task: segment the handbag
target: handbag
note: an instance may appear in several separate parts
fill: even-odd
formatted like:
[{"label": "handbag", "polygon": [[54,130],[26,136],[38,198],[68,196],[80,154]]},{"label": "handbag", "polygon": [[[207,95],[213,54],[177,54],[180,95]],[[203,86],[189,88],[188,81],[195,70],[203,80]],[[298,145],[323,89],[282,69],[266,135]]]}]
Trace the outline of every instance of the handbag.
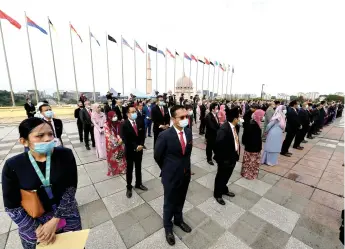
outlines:
[{"label": "handbag", "polygon": [[121,149],[119,152],[118,150],[118,153],[115,158],[118,160],[122,159],[124,155],[124,153]]},{"label": "handbag", "polygon": [[31,191],[20,189],[21,197],[21,205],[27,213],[27,214],[33,218],[37,218],[43,215],[45,211],[39,198],[37,194],[37,191]]}]

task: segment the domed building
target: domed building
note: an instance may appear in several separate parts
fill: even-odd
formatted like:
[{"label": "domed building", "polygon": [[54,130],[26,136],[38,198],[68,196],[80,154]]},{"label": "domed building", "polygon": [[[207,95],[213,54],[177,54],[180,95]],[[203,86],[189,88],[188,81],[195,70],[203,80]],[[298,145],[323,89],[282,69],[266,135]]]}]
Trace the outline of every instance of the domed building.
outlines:
[{"label": "domed building", "polygon": [[182,77],[178,79],[176,83],[175,90],[176,97],[177,99],[182,95],[180,94],[184,93],[184,99],[189,99],[191,95],[192,97],[194,94],[193,87],[193,83],[190,78],[186,76],[182,76]]}]

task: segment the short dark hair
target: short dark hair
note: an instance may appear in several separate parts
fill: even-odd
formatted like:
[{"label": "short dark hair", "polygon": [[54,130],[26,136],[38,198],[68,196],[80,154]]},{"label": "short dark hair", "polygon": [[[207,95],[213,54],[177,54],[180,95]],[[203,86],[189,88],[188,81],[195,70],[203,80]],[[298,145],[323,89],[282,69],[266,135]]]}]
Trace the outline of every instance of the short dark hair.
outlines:
[{"label": "short dark hair", "polygon": [[50,107],[50,105],[45,103],[46,104],[42,104],[39,108],[40,113],[41,112],[43,107]]},{"label": "short dark hair", "polygon": [[297,100],[294,100],[290,102],[289,106],[292,107],[295,105],[297,105]]},{"label": "short dark hair", "polygon": [[325,101],[321,101],[321,105],[324,105],[325,103]]},{"label": "short dark hair", "polygon": [[162,95],[158,95],[157,97],[157,101],[159,98],[163,98],[163,96]]},{"label": "short dark hair", "polygon": [[313,106],[313,104],[312,103],[308,103],[308,106]]},{"label": "short dark hair", "polygon": [[33,117],[33,118],[26,119],[21,122],[19,126],[19,132],[20,138],[25,138],[23,139],[27,140],[29,135],[33,129],[42,124],[46,122],[42,120],[43,119]]},{"label": "short dark hair", "polygon": [[211,111],[217,107],[218,105],[218,104],[214,102],[212,103],[211,103],[210,107],[210,111]]},{"label": "short dark hair", "polygon": [[180,105],[177,105],[173,106],[170,110],[171,115],[174,119],[176,116],[176,111],[182,109],[186,109],[184,106]]},{"label": "short dark hair", "polygon": [[132,104],[129,104],[126,109],[127,109],[127,113],[129,113],[130,108],[134,108],[136,107]]},{"label": "short dark hair", "polygon": [[188,104],[186,106],[185,104],[185,109],[193,109],[192,106],[193,105]]},{"label": "short dark hair", "polygon": [[275,104],[277,105],[281,103],[279,100],[274,101]]}]

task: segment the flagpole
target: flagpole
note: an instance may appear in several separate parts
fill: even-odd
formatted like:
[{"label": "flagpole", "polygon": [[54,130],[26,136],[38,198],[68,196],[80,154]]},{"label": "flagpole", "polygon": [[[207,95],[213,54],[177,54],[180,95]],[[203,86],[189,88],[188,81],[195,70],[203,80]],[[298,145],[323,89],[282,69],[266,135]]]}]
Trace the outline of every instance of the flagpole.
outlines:
[{"label": "flagpole", "polygon": [[215,78],[215,66],[213,66],[214,70],[213,77],[213,87],[212,88],[213,92],[213,96],[212,96],[214,99],[214,94],[215,86],[214,88]]},{"label": "flagpole", "polygon": [[156,91],[158,91],[158,44],[156,44],[157,51],[156,52]]},{"label": "flagpole", "polygon": [[134,53],[134,76],[135,90],[136,88],[136,42],[134,39],[134,49],[133,47]]},{"label": "flagpole", "polygon": [[27,22],[27,19],[26,12],[24,12],[25,14],[26,29],[28,42],[29,48],[29,50],[31,62],[32,71],[34,83],[35,90],[35,94],[37,103],[39,102],[39,100],[37,88],[35,73],[33,61],[31,46],[29,34]]},{"label": "flagpole", "polygon": [[205,92],[203,92],[204,84],[204,63],[203,65],[202,78],[202,86],[201,93],[202,91],[201,95],[202,95],[201,97],[203,97],[203,93]]},{"label": "flagpole", "polygon": [[[191,72],[192,70],[191,65],[191,61],[193,60],[190,60],[190,67],[189,78],[189,82],[191,82]],[[194,92],[194,96],[196,91],[196,89]],[[193,88],[194,88],[194,87],[193,86]]]},{"label": "flagpole", "polygon": [[210,81],[209,83],[210,77],[210,64],[208,64],[208,87],[207,88],[208,92],[208,96],[210,96],[210,84],[209,86]]},{"label": "flagpole", "polygon": [[2,28],[1,19],[0,22],[0,32],[2,40],[4,56],[6,65],[7,72],[8,78],[10,88],[12,103],[13,108],[15,106],[15,102],[13,90],[12,85],[10,73],[9,68],[7,56],[6,51],[4,40],[4,38]]},{"label": "flagpole", "polygon": [[198,82],[197,84],[198,80],[198,61],[195,63],[197,63],[196,74],[196,94],[198,91]]},{"label": "flagpole", "polygon": [[224,94],[224,69],[222,72],[222,91],[221,92],[223,96]]},{"label": "flagpole", "polygon": [[123,57],[123,39],[121,34],[121,57],[122,73],[122,94],[124,97],[124,72]]},{"label": "flagpole", "polygon": [[165,61],[165,93],[167,93],[167,87],[168,89],[167,84],[167,54],[166,52]]},{"label": "flagpole", "polygon": [[74,54],[73,41],[72,36],[71,23],[69,23],[70,25],[70,36],[71,44],[72,58],[73,64],[74,76],[76,91],[76,100],[79,101],[79,95],[77,81],[76,73],[75,62]]},{"label": "flagpole", "polygon": [[231,78],[230,89],[230,102],[231,100],[232,96],[231,98],[232,90],[232,82],[234,69],[232,66]]},{"label": "flagpole", "polygon": [[174,82],[174,87],[173,92],[175,95],[175,86],[176,82],[175,84],[176,78],[176,58],[177,54],[176,56],[176,51],[175,49],[174,63],[174,80],[173,84]]},{"label": "flagpole", "polygon": [[228,65],[227,77],[226,90],[226,96],[228,93],[228,86],[229,80],[228,82],[229,71],[229,67]]},{"label": "flagpole", "polygon": [[218,77],[217,90],[217,95],[218,97],[219,89],[219,66],[218,69]]},{"label": "flagpole", "polygon": [[106,31],[106,52],[107,68],[108,84],[108,91],[110,91],[110,80],[109,65],[108,50],[108,35]]},{"label": "flagpole", "polygon": [[96,101],[95,86],[94,75],[93,60],[92,49],[91,38],[90,25],[89,28],[89,37],[90,51],[91,67],[92,78],[93,88],[93,99],[95,103]]},{"label": "flagpole", "polygon": [[[146,71],[145,69],[146,73],[146,82],[145,80],[146,84],[146,92],[148,95],[147,90],[148,89],[147,86],[148,88],[147,81],[147,75],[148,67],[147,69],[148,63],[147,49],[148,45],[146,41],[145,53],[146,63]],[[151,94],[150,92],[149,94]]]},{"label": "flagpole", "polygon": [[58,84],[58,82],[56,68],[54,52],[52,39],[51,32],[50,22],[49,17],[47,17],[48,21],[49,32],[51,48],[53,64],[54,70],[55,80],[57,92],[57,96],[58,104],[60,104],[60,94]]},{"label": "flagpole", "polygon": [[184,64],[185,58],[183,54],[183,78],[185,75],[185,69]]}]

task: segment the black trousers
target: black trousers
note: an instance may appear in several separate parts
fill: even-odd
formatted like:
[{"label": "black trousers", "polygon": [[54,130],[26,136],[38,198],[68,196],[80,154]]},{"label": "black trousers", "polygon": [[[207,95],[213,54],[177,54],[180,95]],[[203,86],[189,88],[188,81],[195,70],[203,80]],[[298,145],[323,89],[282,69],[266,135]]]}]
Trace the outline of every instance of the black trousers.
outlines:
[{"label": "black trousers", "polygon": [[227,185],[228,182],[231,176],[236,165],[236,162],[232,163],[228,163],[222,162],[223,163],[218,163],[218,168],[215,180],[214,191],[214,197],[217,198],[221,198],[223,194],[229,192]]},{"label": "black trousers", "polygon": [[296,136],[297,131],[288,131],[286,134],[286,136],[282,146],[281,153],[283,154],[287,153],[290,147],[293,140]]},{"label": "black trousers", "polygon": [[199,133],[205,133],[205,130],[206,122],[205,118],[201,118],[200,121]]},{"label": "black trousers", "polygon": [[212,138],[214,137],[210,138],[207,138],[206,151],[207,161],[212,161],[212,154],[213,156],[212,152],[214,152],[214,150],[216,138]]},{"label": "black trousers", "polygon": [[155,130],[153,131],[154,135],[154,145],[153,149],[155,146],[155,144],[160,133],[161,132],[163,131],[161,130]]},{"label": "black trousers", "polygon": [[163,216],[163,220],[164,228],[168,231],[172,231],[173,225],[172,218],[174,218],[174,224],[180,224],[183,220],[183,216],[182,212],[184,205],[188,188],[191,178],[191,172],[187,171],[184,175],[183,179],[176,183],[172,183],[168,185],[163,185],[164,189],[164,195]]},{"label": "black trousers", "polygon": [[300,146],[301,143],[304,139],[306,132],[305,128],[303,127],[302,129],[297,131],[296,136],[295,138],[293,147],[295,148]]},{"label": "black trousers", "polygon": [[77,122],[78,131],[79,135],[80,141],[83,142],[83,124],[81,122]]},{"label": "black trousers", "polygon": [[137,187],[141,185],[142,185],[142,171],[141,173],[142,163],[143,151],[140,151],[136,152],[126,153],[127,166],[126,177],[127,185],[127,189],[131,190],[132,188],[133,170],[135,164],[135,171],[136,181],[135,186]]},{"label": "black trousers", "polygon": [[88,124],[84,124],[83,129],[84,127],[84,138],[85,146],[88,147],[89,147],[89,134],[91,134],[92,147],[93,146],[95,146],[94,131],[94,127]]}]

